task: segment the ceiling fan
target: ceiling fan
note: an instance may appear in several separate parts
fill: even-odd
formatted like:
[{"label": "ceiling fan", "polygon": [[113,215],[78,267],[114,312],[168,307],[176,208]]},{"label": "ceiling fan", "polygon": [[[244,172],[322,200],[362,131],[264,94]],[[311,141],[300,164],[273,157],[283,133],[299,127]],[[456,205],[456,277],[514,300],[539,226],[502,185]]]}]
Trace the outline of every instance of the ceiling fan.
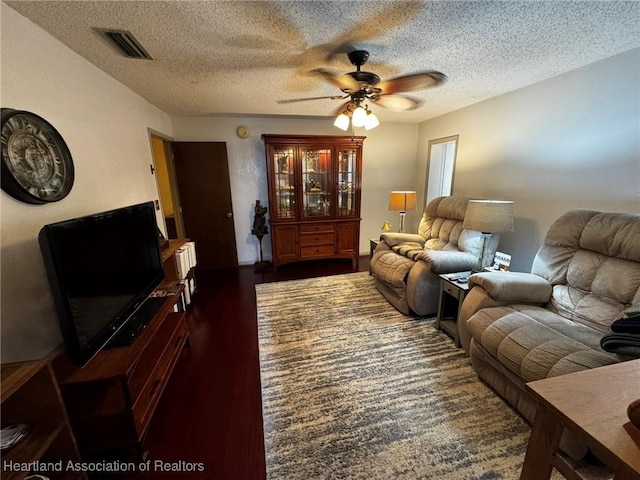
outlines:
[{"label": "ceiling fan", "polygon": [[314,97],[296,99],[280,100],[279,104],[322,99],[349,99],[337,109],[338,116],[334,125],[346,131],[349,125],[349,118],[353,126],[358,127],[364,126],[368,130],[378,125],[378,120],[368,107],[367,100],[379,106],[395,110],[412,110],[422,105],[424,101],[398,94],[406,92],[428,89],[442,84],[447,78],[445,74],[435,71],[428,71],[397,77],[382,82],[376,73],[360,70],[369,58],[369,52],[362,50],[355,50],[347,54],[350,62],[357,67],[355,71],[344,74],[336,74],[329,70],[321,68],[314,70],[342,91],[342,95]]}]

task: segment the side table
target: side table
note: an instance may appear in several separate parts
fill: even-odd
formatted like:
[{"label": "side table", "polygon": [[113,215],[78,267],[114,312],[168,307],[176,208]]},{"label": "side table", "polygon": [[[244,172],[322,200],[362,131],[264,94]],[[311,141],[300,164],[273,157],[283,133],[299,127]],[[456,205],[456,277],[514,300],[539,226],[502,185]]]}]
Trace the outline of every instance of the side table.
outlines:
[{"label": "side table", "polygon": [[563,429],[568,428],[581,437],[605,464],[614,471],[614,480],[636,480],[640,478],[640,431],[629,421],[626,411],[629,404],[640,397],[640,359],[526,383],[526,389],[539,401],[521,473],[520,480],[549,480],[553,467],[568,479],[581,478],[574,473],[571,465],[559,455],[558,446]]},{"label": "side table", "polygon": [[369,268],[369,274],[371,277],[372,273],[371,264],[371,260],[374,254],[374,252],[380,241],[379,238],[371,238],[370,241],[370,247]]},{"label": "side table", "polygon": [[458,320],[463,301],[469,290],[467,280],[471,272],[456,272],[458,273],[443,274],[439,275],[441,284],[436,325],[439,330],[443,330],[447,333],[452,336],[456,347],[460,348],[461,344],[459,338]]}]

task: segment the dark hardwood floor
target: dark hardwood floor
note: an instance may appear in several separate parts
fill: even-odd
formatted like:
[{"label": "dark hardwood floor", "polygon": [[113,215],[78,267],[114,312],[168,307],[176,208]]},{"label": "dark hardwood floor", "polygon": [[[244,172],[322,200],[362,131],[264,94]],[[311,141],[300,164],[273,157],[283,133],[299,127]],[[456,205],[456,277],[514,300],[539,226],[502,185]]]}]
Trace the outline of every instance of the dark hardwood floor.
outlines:
[{"label": "dark hardwood floor", "polygon": [[[188,312],[191,346],[183,351],[154,415],[144,446],[155,478],[192,478],[252,480],[265,479],[265,467],[261,407],[260,380],[257,339],[255,284],[368,270],[368,257],[361,257],[358,269],[354,269],[350,261],[335,261],[313,262],[282,266],[275,272],[256,274],[251,266],[219,271],[197,272],[198,291]],[[183,472],[195,464],[203,464],[204,472],[191,474],[161,473],[156,466],[156,460],[173,464],[166,466]],[[137,478],[152,476],[137,474]]]}]

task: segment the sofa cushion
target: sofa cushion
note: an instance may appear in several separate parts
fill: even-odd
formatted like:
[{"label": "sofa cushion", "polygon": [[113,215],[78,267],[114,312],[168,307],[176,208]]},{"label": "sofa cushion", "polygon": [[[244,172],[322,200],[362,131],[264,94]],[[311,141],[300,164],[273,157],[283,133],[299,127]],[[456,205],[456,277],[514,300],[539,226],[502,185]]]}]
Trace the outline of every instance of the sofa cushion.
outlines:
[{"label": "sofa cushion", "polygon": [[608,331],[609,326],[629,305],[640,301],[640,241],[640,225],[637,215],[602,213],[591,211],[572,211],[562,216],[552,225],[533,263],[532,272],[544,278],[554,285],[551,309],[566,318],[602,332]]},{"label": "sofa cushion", "polygon": [[638,239],[640,235],[640,223],[637,215],[616,213],[599,213],[591,218],[585,226],[580,239],[580,247],[589,250],[609,256],[633,261],[640,262],[640,243]]},{"label": "sofa cushion", "polygon": [[458,250],[458,243],[459,237],[463,229],[462,226],[462,221],[453,219],[441,218],[431,218],[426,221],[432,225],[428,232],[430,236],[424,237],[427,238],[425,245],[426,248],[436,250]]},{"label": "sofa cushion", "polygon": [[574,322],[541,307],[521,304],[482,309],[468,320],[467,327],[473,339],[510,371],[527,382],[619,362],[617,357],[602,350],[600,346],[601,332],[581,324]]},{"label": "sofa cushion", "polygon": [[463,229],[458,237],[457,246],[459,250],[472,254],[478,259],[481,258],[483,246],[486,247],[487,252],[494,252],[498,247],[500,236],[499,234],[495,234],[488,238],[482,236],[481,232],[465,229]]},{"label": "sofa cushion", "polygon": [[391,233],[384,233],[380,235],[381,243],[385,243],[389,248],[402,243],[409,242],[418,243],[424,246],[425,240],[422,236],[416,234],[404,233],[396,232]]},{"label": "sofa cushion", "polygon": [[392,247],[392,250],[396,253],[403,256],[415,261],[416,257],[425,250],[420,243],[412,242],[404,242],[399,244]]},{"label": "sofa cushion", "polygon": [[469,198],[461,196],[452,196],[448,197],[440,197],[430,202],[425,209],[418,228],[418,233],[427,240],[425,247],[429,249],[440,250],[458,250],[458,240],[462,230],[462,226]]}]

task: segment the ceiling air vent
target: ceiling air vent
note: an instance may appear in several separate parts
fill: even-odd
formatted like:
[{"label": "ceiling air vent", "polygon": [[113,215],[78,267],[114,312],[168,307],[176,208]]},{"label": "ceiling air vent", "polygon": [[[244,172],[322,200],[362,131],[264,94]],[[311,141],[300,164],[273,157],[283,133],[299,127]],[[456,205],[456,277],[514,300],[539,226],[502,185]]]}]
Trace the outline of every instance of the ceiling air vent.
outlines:
[{"label": "ceiling air vent", "polygon": [[149,54],[133,35],[131,32],[122,30],[115,30],[95,28],[95,29],[109,39],[112,44],[125,56],[131,58],[152,60],[152,58]]}]

